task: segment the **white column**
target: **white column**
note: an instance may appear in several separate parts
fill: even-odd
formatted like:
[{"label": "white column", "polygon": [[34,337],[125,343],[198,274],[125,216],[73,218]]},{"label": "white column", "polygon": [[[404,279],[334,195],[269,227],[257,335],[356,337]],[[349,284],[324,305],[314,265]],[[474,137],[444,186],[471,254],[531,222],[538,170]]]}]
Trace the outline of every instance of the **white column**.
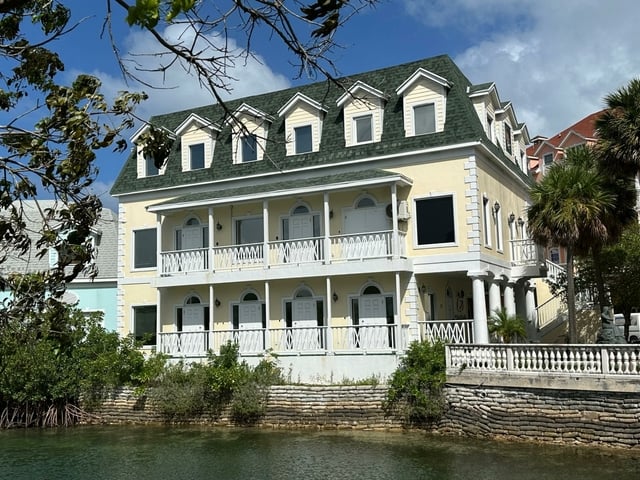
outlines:
[{"label": "white column", "polygon": [[399,258],[398,218],[397,201],[397,187],[394,182],[391,186],[391,194],[392,216],[392,257],[395,259]]},{"label": "white column", "polygon": [[485,295],[484,280],[479,276],[471,276],[472,280],[473,307],[474,315],[474,343],[479,344],[489,344],[487,320],[487,315],[485,303]]},{"label": "white column", "polygon": [[207,349],[213,349],[214,347],[213,343],[214,339],[213,333],[212,333],[215,328],[214,324],[215,316],[214,312],[215,308],[215,295],[214,288],[213,284],[210,284],[208,289],[209,291],[209,332],[206,333],[207,337],[206,342]]},{"label": "white column", "polygon": [[489,285],[489,312],[487,312],[489,317],[495,313],[496,311],[500,311],[502,307],[501,303],[500,290],[500,285],[498,279],[491,279]]},{"label": "white column", "polygon": [[162,332],[162,328],[161,313],[162,315],[161,302],[162,298],[161,293],[161,289],[157,287],[156,292],[156,309],[157,313],[156,324],[156,351],[161,352],[160,343],[161,345],[160,337],[160,333]]},{"label": "white column", "polygon": [[[324,263],[328,265],[331,261],[331,252],[330,229],[330,217],[329,196],[328,192],[324,192],[323,199],[324,230]],[[327,297],[328,303],[330,303],[331,297],[329,294]]]},{"label": "white column", "polygon": [[265,350],[267,350],[271,347],[270,328],[270,285],[268,281],[265,281],[264,285],[265,305]]},{"label": "white column", "polygon": [[529,283],[525,286],[525,311],[527,321],[531,322],[537,326],[537,315],[535,301],[535,286]]},{"label": "white column", "polygon": [[394,319],[396,334],[396,344],[395,349],[399,352],[404,350],[404,342],[402,341],[401,316],[401,308],[402,302],[400,280],[400,273],[396,271],[395,276],[395,293],[396,299],[395,306]]},{"label": "white column", "polygon": [[332,325],[332,304],[333,300],[332,295],[331,278],[327,276],[326,281],[326,339],[326,343],[325,348],[327,352],[333,352],[333,348]]},{"label": "white column", "polygon": [[269,221],[268,200],[263,200],[263,261],[266,268],[269,264]]},{"label": "white column", "polygon": [[513,282],[508,282],[505,287],[504,292],[504,305],[506,312],[508,316],[516,316],[516,307],[514,290],[515,286]]},{"label": "white column", "polygon": [[[213,251],[215,238],[214,237],[215,226],[214,223],[213,208],[209,206],[208,211],[208,241],[209,249],[208,247],[209,263],[209,271],[213,273],[214,267],[214,260]],[[210,312],[212,309],[213,303],[210,301]]]},{"label": "white column", "polygon": [[162,259],[161,255],[162,249],[162,234],[161,230],[162,222],[162,218],[160,214],[156,214],[156,249],[157,259],[156,261],[157,265],[157,269],[158,275],[162,275]]}]

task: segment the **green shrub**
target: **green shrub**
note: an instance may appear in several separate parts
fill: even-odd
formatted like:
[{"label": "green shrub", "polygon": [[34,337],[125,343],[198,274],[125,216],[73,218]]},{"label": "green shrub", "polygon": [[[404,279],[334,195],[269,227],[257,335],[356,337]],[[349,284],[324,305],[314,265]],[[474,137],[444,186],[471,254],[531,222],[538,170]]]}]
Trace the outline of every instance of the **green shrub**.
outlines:
[{"label": "green shrub", "polygon": [[433,422],[440,418],[444,410],[445,404],[442,390],[446,380],[446,368],[444,343],[440,342],[432,343],[424,341],[412,343],[401,361],[400,365],[391,378],[383,408],[387,415],[400,414],[408,424],[421,425]]}]

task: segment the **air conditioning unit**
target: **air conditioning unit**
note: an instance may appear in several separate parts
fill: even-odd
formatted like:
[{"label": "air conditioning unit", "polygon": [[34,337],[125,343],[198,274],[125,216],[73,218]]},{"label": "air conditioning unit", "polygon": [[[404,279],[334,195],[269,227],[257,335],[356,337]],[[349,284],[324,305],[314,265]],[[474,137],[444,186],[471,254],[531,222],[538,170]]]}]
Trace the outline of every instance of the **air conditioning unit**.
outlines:
[{"label": "air conditioning unit", "polygon": [[[409,211],[408,202],[403,200],[403,201],[398,202],[397,212],[399,220],[404,221],[408,221],[411,217]],[[392,209],[392,205],[391,203],[386,206],[386,213],[387,217],[392,218],[393,214]]]},{"label": "air conditioning unit", "polygon": [[403,200],[398,203],[398,219],[401,220],[406,221],[410,219],[411,217],[409,210],[408,202]]}]

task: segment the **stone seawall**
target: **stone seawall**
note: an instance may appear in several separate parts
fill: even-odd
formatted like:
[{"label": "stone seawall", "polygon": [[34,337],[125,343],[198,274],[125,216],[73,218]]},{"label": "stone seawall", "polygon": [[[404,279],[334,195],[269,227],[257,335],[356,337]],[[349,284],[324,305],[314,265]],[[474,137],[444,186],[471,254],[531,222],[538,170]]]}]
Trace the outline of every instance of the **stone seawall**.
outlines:
[{"label": "stone seawall", "polygon": [[[632,448],[640,449],[640,392],[593,391],[505,386],[488,386],[481,384],[448,384],[445,390],[448,408],[442,420],[434,429],[438,433],[481,437]],[[400,418],[386,418],[381,407],[386,394],[386,386],[289,386],[271,387],[265,415],[257,425],[262,427],[285,428],[387,430],[398,430],[404,428]],[[157,423],[167,421],[155,408],[152,397],[137,398],[131,389],[122,389],[112,394],[91,421],[98,423]],[[190,419],[188,423],[205,423],[217,425],[233,425],[227,412],[223,412],[217,417],[206,416]]]},{"label": "stone seawall", "polygon": [[439,432],[461,434],[471,436],[565,443],[594,444],[611,447],[640,448],[640,393],[608,392],[596,392],[569,390],[530,389],[507,387],[478,387],[462,385],[449,385],[446,392],[449,408],[438,428]]}]

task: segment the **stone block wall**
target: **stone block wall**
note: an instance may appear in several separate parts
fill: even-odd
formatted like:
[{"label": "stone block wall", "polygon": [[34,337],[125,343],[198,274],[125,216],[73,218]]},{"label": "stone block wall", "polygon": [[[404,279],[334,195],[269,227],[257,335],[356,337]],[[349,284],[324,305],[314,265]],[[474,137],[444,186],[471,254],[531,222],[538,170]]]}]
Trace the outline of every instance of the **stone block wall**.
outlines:
[{"label": "stone block wall", "polygon": [[460,434],[471,436],[565,443],[594,444],[611,447],[640,448],[640,393],[595,391],[559,390],[526,388],[449,385],[446,391],[449,408],[438,429],[441,433]]}]

